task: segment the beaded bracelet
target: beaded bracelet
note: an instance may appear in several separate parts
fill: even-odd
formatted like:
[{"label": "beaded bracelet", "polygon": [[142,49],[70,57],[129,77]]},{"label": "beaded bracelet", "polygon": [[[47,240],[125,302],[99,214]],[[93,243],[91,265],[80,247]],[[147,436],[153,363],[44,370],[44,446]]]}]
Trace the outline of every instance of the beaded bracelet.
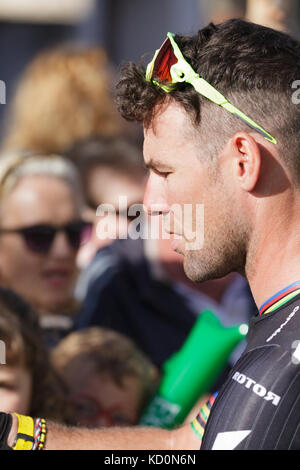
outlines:
[{"label": "beaded bracelet", "polygon": [[44,448],[46,437],[47,431],[46,420],[42,418],[37,418],[36,420],[35,418],[34,437],[34,442],[32,448],[32,450],[41,450]]}]

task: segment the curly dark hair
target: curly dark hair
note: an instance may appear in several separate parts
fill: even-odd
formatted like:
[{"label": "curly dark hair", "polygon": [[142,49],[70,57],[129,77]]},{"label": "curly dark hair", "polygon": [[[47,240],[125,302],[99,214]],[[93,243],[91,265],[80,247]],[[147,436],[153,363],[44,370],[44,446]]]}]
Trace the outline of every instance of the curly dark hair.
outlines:
[{"label": "curly dark hair", "polygon": [[[211,23],[193,36],[175,35],[175,40],[183,54],[194,70],[222,93],[236,106],[261,125],[277,139],[280,153],[291,173],[300,181],[300,161],[298,154],[300,123],[300,107],[293,103],[292,98],[293,91],[291,83],[300,78],[300,43],[285,33],[240,19],[232,19],[216,25]],[[143,122],[146,127],[151,123],[160,105],[165,101],[171,99],[182,105],[194,123],[205,136],[206,140],[217,140],[220,146],[224,144],[226,138],[239,130],[249,130],[248,126],[222,108],[212,103],[197,93],[192,86],[186,83],[177,84],[174,91],[166,94],[163,90],[145,79],[145,67],[142,63],[136,64],[131,62],[122,67],[121,74],[116,90],[116,103],[121,114],[126,120]]]},{"label": "curly dark hair", "polygon": [[65,423],[70,423],[69,410],[67,404],[67,391],[63,383],[56,373],[51,365],[48,352],[44,345],[43,338],[43,333],[39,325],[38,316],[24,300],[12,290],[0,287],[0,338],[4,343],[6,347],[6,364],[11,367],[18,366],[24,367],[30,372],[32,379],[32,389],[30,407],[28,414],[34,417],[41,417],[51,419]]}]

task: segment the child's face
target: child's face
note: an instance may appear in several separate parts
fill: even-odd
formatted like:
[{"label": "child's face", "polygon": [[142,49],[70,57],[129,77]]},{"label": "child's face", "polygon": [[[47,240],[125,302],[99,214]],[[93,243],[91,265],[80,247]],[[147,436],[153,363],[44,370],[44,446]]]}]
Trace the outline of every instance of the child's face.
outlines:
[{"label": "child's face", "polygon": [[131,376],[125,376],[122,382],[123,386],[118,386],[111,377],[106,374],[92,373],[71,384],[71,401],[74,407],[74,416],[77,424],[89,427],[98,427],[103,426],[107,427],[114,426],[128,426],[137,424],[139,418],[142,396],[142,387],[138,378]]},{"label": "child's face", "polygon": [[31,396],[32,389],[31,376],[30,372],[26,369],[20,366],[12,367],[0,364],[0,411],[9,413],[10,412],[16,412],[20,414],[28,414],[30,410]]}]

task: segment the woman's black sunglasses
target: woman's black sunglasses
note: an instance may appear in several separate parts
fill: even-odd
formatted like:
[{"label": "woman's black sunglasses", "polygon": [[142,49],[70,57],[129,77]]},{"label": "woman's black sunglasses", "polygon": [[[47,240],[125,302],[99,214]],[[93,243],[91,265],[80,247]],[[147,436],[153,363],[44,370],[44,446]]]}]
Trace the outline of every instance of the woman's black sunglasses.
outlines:
[{"label": "woman's black sunglasses", "polygon": [[28,249],[35,253],[46,254],[50,249],[57,233],[58,232],[62,231],[66,234],[68,242],[73,249],[77,251],[83,243],[87,241],[91,233],[92,224],[84,221],[76,221],[60,226],[56,226],[49,224],[42,224],[12,229],[0,228],[0,234],[17,233],[22,236]]}]

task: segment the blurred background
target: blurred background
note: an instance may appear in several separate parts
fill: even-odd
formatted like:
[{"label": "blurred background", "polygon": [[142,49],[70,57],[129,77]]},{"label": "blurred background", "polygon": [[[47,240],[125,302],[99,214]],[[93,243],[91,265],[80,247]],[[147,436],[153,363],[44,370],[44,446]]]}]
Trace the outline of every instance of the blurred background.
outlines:
[{"label": "blurred background", "polygon": [[[217,22],[227,18],[249,16],[255,21],[276,24],[288,23],[288,29],[297,36],[300,16],[300,4],[295,0],[249,0],[187,0],[183,2],[179,0],[110,0],[53,0],[49,2],[41,2],[37,0],[0,0],[0,49],[1,59],[0,78],[6,85],[6,105],[9,105],[20,75],[26,66],[36,54],[45,49],[65,43],[74,43],[104,47],[111,62],[117,70],[122,63],[131,60],[137,61],[146,53],[153,54],[153,50],[161,44],[167,31],[186,33],[194,32],[212,20]],[[0,104],[0,136],[4,135],[4,126],[5,104]],[[288,9],[288,19],[284,16]]]},{"label": "blurred background", "polygon": [[[226,347],[232,325],[247,325],[256,308],[247,281],[236,273],[207,283],[191,283],[184,274],[181,256],[171,251],[170,240],[160,237],[132,239],[126,236],[131,220],[129,213],[118,205],[118,197],[126,195],[128,207],[142,203],[146,176],[142,160],[142,126],[125,123],[116,110],[113,95],[121,66],[129,61],[148,63],[169,32],[192,35],[211,21],[217,23],[230,18],[243,18],[299,36],[300,2],[293,0],[53,0],[0,0],[0,153],[0,281],[0,338],[9,339],[18,336],[21,347],[13,362],[8,354],[8,365],[0,368],[0,401],[2,410],[68,420],[60,411],[75,406],[77,423],[94,426],[104,425],[137,424],[143,406],[155,391],[166,362],[184,346],[205,309],[210,309],[221,322],[216,329],[225,341],[211,339],[215,353],[221,355],[218,367],[206,358],[207,352],[199,349],[197,363],[197,405],[218,389],[245,346],[244,336],[239,334],[236,341]],[[107,231],[107,238],[100,239],[96,230],[100,220],[95,209],[105,202],[114,210],[105,219],[111,229],[117,220],[116,241]],[[25,306],[6,289],[14,291],[33,307],[38,318]],[[203,385],[200,371],[210,369],[210,383]],[[53,367],[47,366],[45,346],[53,353]],[[17,384],[25,373],[27,386],[25,393]],[[36,403],[35,396],[38,389],[41,402]],[[23,356],[33,367],[24,366]],[[37,323],[45,335],[44,344]]]}]

